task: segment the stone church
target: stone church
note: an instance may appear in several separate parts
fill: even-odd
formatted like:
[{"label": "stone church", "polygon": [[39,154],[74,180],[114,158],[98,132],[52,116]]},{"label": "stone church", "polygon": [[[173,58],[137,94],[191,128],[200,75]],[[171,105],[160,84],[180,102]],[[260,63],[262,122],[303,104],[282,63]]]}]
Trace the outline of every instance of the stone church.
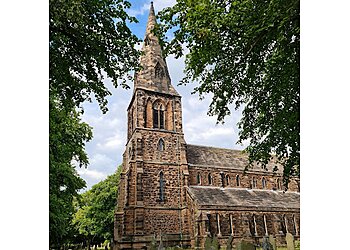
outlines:
[{"label": "stone church", "polygon": [[[172,85],[166,62],[157,37],[151,32],[156,22],[153,5],[151,5],[144,42],[142,49],[144,53],[141,58],[142,71],[135,73],[133,96],[127,110],[128,120],[128,128],[126,149],[124,153],[117,205],[115,212],[114,249],[150,249],[151,241],[162,241],[163,246],[179,246],[202,250],[207,237],[216,237],[221,245],[225,246],[230,235],[234,245],[244,237],[258,244],[264,236],[273,235],[278,244],[283,245],[286,233],[292,233],[298,240],[300,231],[299,180],[292,179],[286,192],[282,183],[282,167],[275,161],[271,161],[265,170],[256,165],[244,172],[247,162],[247,155],[237,150],[187,144],[184,138],[182,119],[181,97]],[[272,170],[277,167],[277,171]]]}]

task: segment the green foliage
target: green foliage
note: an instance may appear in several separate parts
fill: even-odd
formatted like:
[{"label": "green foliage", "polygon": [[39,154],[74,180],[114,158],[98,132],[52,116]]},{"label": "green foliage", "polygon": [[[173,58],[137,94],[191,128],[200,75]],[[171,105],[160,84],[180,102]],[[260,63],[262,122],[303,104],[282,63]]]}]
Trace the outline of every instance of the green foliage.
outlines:
[{"label": "green foliage", "polygon": [[79,234],[83,236],[86,240],[91,241],[92,239],[96,239],[102,242],[109,240],[113,237],[114,221],[114,212],[116,205],[118,193],[117,193],[120,175],[122,169],[120,165],[114,174],[109,176],[104,180],[95,185],[89,190],[82,194],[76,213],[74,214],[73,223]]},{"label": "green foliage", "polygon": [[90,96],[93,93],[103,112],[107,111],[107,101],[105,97],[111,94],[103,83],[105,76],[110,78],[115,86],[117,86],[117,80],[123,78],[122,86],[127,87],[124,76],[132,77],[129,74],[130,70],[137,68],[139,53],[134,47],[139,40],[130,30],[127,26],[127,22],[136,22],[136,19],[128,16],[124,9],[130,7],[130,3],[122,0],[105,0],[97,1],[89,0],[85,1],[79,0],[50,0],[50,91],[56,94],[65,106],[79,106],[83,101],[87,100],[91,101]]},{"label": "green foliage", "polygon": [[124,9],[130,7],[130,3],[122,0],[103,0],[99,1],[89,0],[50,0],[49,11],[49,42],[50,62],[49,83],[50,113],[50,245],[61,246],[69,235],[72,229],[71,221],[73,210],[72,200],[78,197],[78,190],[84,187],[85,183],[77,174],[73,162],[80,166],[87,166],[88,158],[85,152],[85,143],[92,138],[92,129],[85,123],[81,122],[81,115],[83,111],[80,105],[85,101],[91,101],[93,95],[98,102],[103,113],[107,112],[107,102],[106,97],[111,94],[104,84],[104,78],[109,77],[116,88],[118,79],[122,79],[121,86],[128,87],[125,83],[130,71],[138,67],[139,52],[135,49],[135,45],[138,41],[137,37],[133,35],[127,26],[127,22],[136,22],[135,18],[128,16]]},{"label": "green foliage", "polygon": [[[185,84],[194,81],[199,81],[200,85],[194,90],[202,96],[207,93],[213,93],[213,98],[208,111],[208,115],[217,115],[218,122],[223,122],[225,117],[231,113],[229,106],[234,103],[236,109],[243,105],[243,116],[238,125],[240,129],[239,143],[248,140],[250,144],[247,149],[251,163],[256,160],[264,166],[271,159],[271,155],[275,154],[284,166],[284,180],[287,185],[290,176],[294,175],[299,176],[300,124],[299,109],[300,29],[299,19],[300,13],[299,0],[286,1],[278,0],[255,0],[251,1],[241,0],[232,1],[222,0],[177,0],[177,4],[170,8],[165,9],[159,13],[161,23],[155,31],[161,38],[166,54],[174,53],[177,58],[183,55],[184,47],[188,48],[189,52],[186,56],[186,76],[181,82]],[[173,39],[168,41],[164,34],[170,30],[175,30]]]},{"label": "green foliage", "polygon": [[79,177],[74,167],[71,163],[73,159],[81,165],[86,165],[88,161],[87,156],[83,149],[84,147],[84,142],[90,140],[92,136],[91,128],[86,123],[82,123],[79,117],[80,113],[77,111],[68,111],[63,108],[58,107],[57,102],[53,97],[50,97],[50,116],[49,120],[50,124],[49,145],[49,166],[50,170],[49,177],[49,192],[50,196],[49,213],[49,219],[50,223],[49,228],[50,240],[50,244],[61,245],[70,232],[70,227],[71,217],[74,211],[72,202],[74,197],[78,196],[78,190],[85,187],[85,181]]}]

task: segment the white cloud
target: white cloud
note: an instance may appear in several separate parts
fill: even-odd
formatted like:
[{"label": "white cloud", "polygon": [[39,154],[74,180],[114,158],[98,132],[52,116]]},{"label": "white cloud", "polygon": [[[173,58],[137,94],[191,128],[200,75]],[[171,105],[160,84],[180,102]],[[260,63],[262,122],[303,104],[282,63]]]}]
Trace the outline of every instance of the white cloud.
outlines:
[{"label": "white cloud", "polygon": [[98,148],[104,150],[110,150],[117,151],[117,149],[121,149],[125,142],[123,135],[124,133],[122,132],[120,133],[116,133],[115,135],[104,140],[104,142],[98,142],[97,145]]},{"label": "white cloud", "polygon": [[104,179],[108,175],[104,174],[106,173],[100,172],[96,170],[87,169],[83,168],[84,169],[78,169],[77,171],[81,177],[82,175],[83,179],[85,177],[87,177],[94,180],[100,181]]}]

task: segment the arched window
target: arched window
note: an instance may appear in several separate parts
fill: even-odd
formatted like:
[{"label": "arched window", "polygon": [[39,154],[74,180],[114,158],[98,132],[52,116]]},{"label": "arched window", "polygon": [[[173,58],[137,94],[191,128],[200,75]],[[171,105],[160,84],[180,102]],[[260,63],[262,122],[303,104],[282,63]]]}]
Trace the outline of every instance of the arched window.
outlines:
[{"label": "arched window", "polygon": [[226,175],[226,184],[228,187],[230,183],[230,179],[229,175]]},{"label": "arched window", "polygon": [[161,137],[158,142],[158,148],[157,146],[158,151],[164,151],[165,149],[165,144],[163,139]]},{"label": "arched window", "polygon": [[281,182],[279,178],[278,177],[276,181],[277,185],[277,189],[279,190],[283,189],[281,187]]},{"label": "arched window", "polygon": [[159,178],[160,190],[160,201],[164,201],[164,176],[163,172],[160,172]]},{"label": "arched window", "polygon": [[257,182],[255,177],[253,177],[252,180],[252,188],[256,188],[257,186]]},{"label": "arched window", "polygon": [[265,189],[266,187],[266,181],[264,177],[262,179],[262,188]]},{"label": "arched window", "polygon": [[208,184],[211,185],[212,185],[212,177],[210,173],[208,175]]},{"label": "arched window", "polygon": [[164,129],[164,108],[162,104],[158,102],[156,102],[153,106],[153,128],[157,128]]},{"label": "arched window", "polygon": [[238,174],[236,177],[236,186],[240,186],[240,177]]},{"label": "arched window", "polygon": [[198,185],[201,184],[201,177],[200,173],[197,173],[197,183]]}]

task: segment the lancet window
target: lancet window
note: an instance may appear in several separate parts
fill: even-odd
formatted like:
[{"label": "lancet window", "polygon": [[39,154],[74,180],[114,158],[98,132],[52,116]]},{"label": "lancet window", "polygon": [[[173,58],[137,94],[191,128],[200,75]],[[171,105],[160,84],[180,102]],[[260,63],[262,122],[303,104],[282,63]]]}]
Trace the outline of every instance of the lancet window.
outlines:
[{"label": "lancet window", "polygon": [[164,201],[165,200],[164,193],[164,176],[163,172],[160,172],[159,178],[160,190],[160,198],[159,196],[160,201]]},{"label": "lancet window", "polygon": [[277,183],[277,189],[280,190],[282,189],[281,185],[282,187],[281,182],[281,181],[278,177],[276,181]]},{"label": "lancet window", "polygon": [[236,177],[236,186],[240,186],[240,177],[238,174]]},{"label": "lancet window", "polygon": [[211,185],[212,185],[212,177],[210,173],[208,175],[208,184]]},{"label": "lancet window", "polygon": [[158,142],[158,148],[157,146],[158,151],[164,151],[165,149],[165,144],[163,139],[161,137]]},{"label": "lancet window", "polygon": [[266,187],[266,180],[263,176],[262,181],[262,188],[265,189]]},{"label": "lancet window", "polygon": [[201,184],[201,177],[200,173],[197,173],[197,183],[198,185]]},{"label": "lancet window", "polygon": [[230,184],[230,179],[229,175],[226,175],[226,185],[229,186]]}]

